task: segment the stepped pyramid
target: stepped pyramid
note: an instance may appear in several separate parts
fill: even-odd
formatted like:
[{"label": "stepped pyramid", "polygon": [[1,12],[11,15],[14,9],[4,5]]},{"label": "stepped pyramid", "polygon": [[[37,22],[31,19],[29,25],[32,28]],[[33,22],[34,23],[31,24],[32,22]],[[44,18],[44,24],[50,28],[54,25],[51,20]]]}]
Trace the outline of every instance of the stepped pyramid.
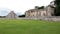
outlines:
[{"label": "stepped pyramid", "polygon": [[17,17],[17,15],[13,12],[15,11],[11,11],[6,17],[8,19],[16,19]]}]

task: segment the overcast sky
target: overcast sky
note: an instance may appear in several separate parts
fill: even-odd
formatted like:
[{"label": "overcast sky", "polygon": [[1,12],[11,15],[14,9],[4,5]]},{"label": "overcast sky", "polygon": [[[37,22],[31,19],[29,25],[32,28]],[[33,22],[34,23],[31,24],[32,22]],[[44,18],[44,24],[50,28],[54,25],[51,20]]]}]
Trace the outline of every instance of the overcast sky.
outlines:
[{"label": "overcast sky", "polygon": [[[46,6],[49,5],[50,2],[54,0],[0,0],[0,16],[1,15],[3,14],[4,16],[7,12],[8,12],[10,12],[8,10],[12,10],[16,11],[14,12],[18,14],[23,14],[26,10],[33,9],[35,5],[36,6],[44,6],[42,5]],[[6,13],[6,11],[5,12],[3,11],[5,10],[7,10],[7,11]],[[1,10],[3,9],[4,9],[2,12]]]}]

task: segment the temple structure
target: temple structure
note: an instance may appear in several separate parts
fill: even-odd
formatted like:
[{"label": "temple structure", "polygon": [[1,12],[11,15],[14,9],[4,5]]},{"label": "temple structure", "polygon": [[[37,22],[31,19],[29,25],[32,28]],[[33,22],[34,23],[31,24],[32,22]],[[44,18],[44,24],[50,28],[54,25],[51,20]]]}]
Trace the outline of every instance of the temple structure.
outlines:
[{"label": "temple structure", "polygon": [[8,19],[16,19],[17,17],[17,15],[13,12],[15,11],[11,11],[6,17]]}]

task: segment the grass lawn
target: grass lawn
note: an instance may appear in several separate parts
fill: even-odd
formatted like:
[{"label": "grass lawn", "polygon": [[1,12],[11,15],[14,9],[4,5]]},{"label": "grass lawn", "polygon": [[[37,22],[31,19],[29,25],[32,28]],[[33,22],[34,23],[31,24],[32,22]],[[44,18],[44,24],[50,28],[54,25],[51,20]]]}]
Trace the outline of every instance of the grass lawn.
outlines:
[{"label": "grass lawn", "polygon": [[60,34],[60,22],[54,22],[46,21],[34,20],[0,20],[0,34]]}]

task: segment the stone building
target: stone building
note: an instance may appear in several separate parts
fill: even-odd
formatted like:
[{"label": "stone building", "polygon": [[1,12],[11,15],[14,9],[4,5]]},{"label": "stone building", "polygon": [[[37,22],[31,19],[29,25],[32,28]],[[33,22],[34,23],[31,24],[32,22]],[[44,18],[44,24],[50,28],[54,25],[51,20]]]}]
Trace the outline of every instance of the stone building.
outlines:
[{"label": "stone building", "polygon": [[17,15],[13,12],[15,11],[11,11],[6,17],[8,19],[16,19],[17,17]]},{"label": "stone building", "polygon": [[48,16],[54,16],[54,6],[49,5],[46,7],[47,15]]},{"label": "stone building", "polygon": [[38,17],[43,16],[41,17],[48,16],[54,16],[54,7],[50,5],[49,4],[46,8],[42,9],[32,9],[25,12],[25,16],[28,17]]}]

